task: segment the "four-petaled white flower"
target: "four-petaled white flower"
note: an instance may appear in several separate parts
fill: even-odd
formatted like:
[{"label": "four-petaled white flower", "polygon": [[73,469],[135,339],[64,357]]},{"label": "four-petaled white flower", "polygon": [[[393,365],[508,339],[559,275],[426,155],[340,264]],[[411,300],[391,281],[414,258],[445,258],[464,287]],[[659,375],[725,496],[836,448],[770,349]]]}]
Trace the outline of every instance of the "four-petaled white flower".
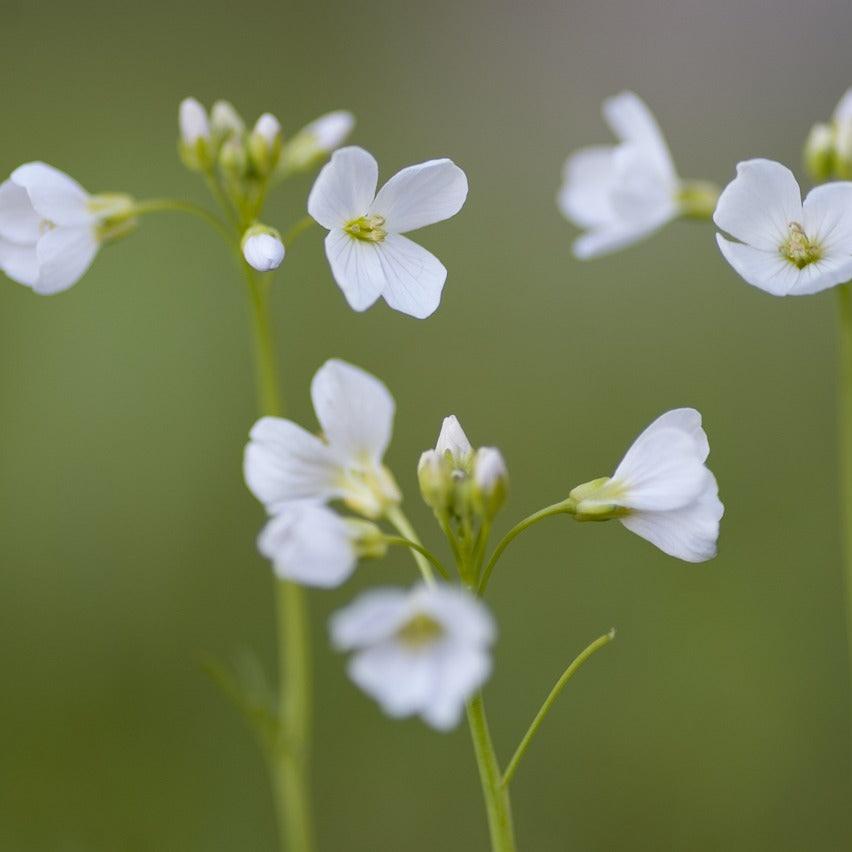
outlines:
[{"label": "four-petaled white flower", "polygon": [[323,432],[322,437],[312,434],[291,421],[275,417],[263,417],[252,428],[244,460],[244,475],[249,488],[273,515],[300,500],[326,501],[340,499],[357,512],[372,518],[381,516],[386,509],[400,501],[400,493],[392,476],[381,462],[391,436],[395,405],[389,391],[378,379],[358,368],[339,360],[330,360],[315,374],[311,387],[313,405]]},{"label": "four-petaled white flower", "polygon": [[468,185],[465,173],[449,159],[433,160],[401,170],[376,193],[378,169],[375,159],[360,147],[347,147],[336,152],[320,172],[309,196],[308,211],[317,222],[329,231],[325,241],[326,253],[335,278],[352,308],[359,311],[367,310],[381,295],[392,308],[418,318],[426,318],[438,308],[447,270],[435,256],[401,234],[450,218],[462,208],[467,195]]},{"label": "four-petaled white flower", "polygon": [[258,539],[258,550],[271,561],[276,574],[279,578],[312,586],[328,588],[338,586],[351,575],[357,564],[357,527],[324,505],[310,502],[300,502],[286,508],[266,524]]},{"label": "four-petaled white flower", "polygon": [[41,294],[52,294],[68,289],[80,279],[94,261],[101,241],[101,227],[106,220],[129,213],[130,200],[125,196],[90,196],[74,179],[41,161],[20,165],[0,187],[0,267],[7,276]]},{"label": "four-petaled white flower", "polygon": [[332,643],[340,650],[355,651],[347,670],[353,681],[379,703],[385,713],[396,718],[417,715],[430,725],[440,730],[449,730],[458,723],[465,703],[486,680],[491,670],[489,649],[495,638],[496,630],[492,617],[484,604],[464,589],[447,585],[420,586],[408,591],[396,589],[378,589],[366,593],[331,618]]},{"label": "four-petaled white flower", "polygon": [[801,295],[812,294],[852,279],[852,182],[835,182],[813,188],[802,203],[800,188],[791,171],[779,163],[764,159],[754,159],[738,164],[736,178],[722,191],[714,216],[715,224],[738,241],[717,234],[717,242],[725,258],[748,283],[774,295]]},{"label": "four-petaled white flower", "polygon": [[625,527],[649,541],[668,554],[690,562],[702,562],[715,556],[723,507],[718,497],[718,487],[714,476],[705,465],[709,450],[708,440],[701,424],[701,415],[695,409],[683,408],[666,412],[644,430],[627,452],[612,477],[590,482],[573,489],[569,496],[576,502],[576,517],[580,520],[618,518]]},{"label": "four-petaled white flower", "polygon": [[588,259],[612,252],[643,239],[677,216],[680,211],[679,191],[681,187],[668,146],[653,115],[644,102],[633,92],[625,92],[603,101],[603,116],[620,142],[614,146],[597,145],[581,149],[567,159],[563,169],[563,184],[557,197],[558,206],[567,219],[588,231],[574,242],[573,251],[579,259]]}]

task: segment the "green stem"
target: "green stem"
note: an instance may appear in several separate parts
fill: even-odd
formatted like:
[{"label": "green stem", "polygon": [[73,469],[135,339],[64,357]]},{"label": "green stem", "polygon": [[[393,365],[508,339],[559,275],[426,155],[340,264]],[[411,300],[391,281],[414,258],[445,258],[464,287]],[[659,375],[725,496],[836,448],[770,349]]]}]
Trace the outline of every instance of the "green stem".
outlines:
[{"label": "green stem", "polygon": [[303,233],[309,229],[315,224],[315,220],[310,216],[305,216],[297,222],[283,235],[282,240],[285,247],[289,249],[292,243]]},{"label": "green stem", "polygon": [[492,852],[515,852],[516,847],[515,843],[510,800],[508,789],[502,785],[500,769],[488,726],[482,694],[478,692],[467,705],[467,716],[486,806]]},{"label": "green stem", "polygon": [[527,517],[514,526],[501,540],[496,547],[483,572],[479,585],[478,592],[479,596],[483,595],[487,587],[492,571],[505,550],[511,542],[527,529],[542,520],[560,514],[573,514],[575,507],[574,500],[568,499],[544,508]]},{"label": "green stem", "polygon": [[140,215],[157,212],[175,212],[186,213],[198,217],[217,230],[218,233],[224,237],[228,246],[232,249],[238,248],[238,244],[228,226],[215,215],[205,208],[194,203],[178,199],[158,198],[136,202],[133,207],[133,214]]},{"label": "green stem", "polygon": [[445,580],[449,580],[449,574],[444,566],[432,552],[420,544],[405,537],[388,536],[384,536],[385,543],[392,546],[401,546],[406,547],[415,552],[423,555]]},{"label": "green stem", "polygon": [[547,697],[517,748],[504,774],[501,782],[503,787],[508,787],[516,771],[519,764],[547,714],[569,681],[578,670],[592,655],[610,642],[616,636],[614,628],[591,643],[574,659],[556,683]]},{"label": "green stem", "polygon": [[[385,515],[387,519],[403,537],[418,545],[422,548],[422,543],[414,529],[402,510],[397,504],[386,510]],[[420,570],[424,580],[429,585],[433,585],[435,581],[429,560],[421,553],[416,550],[412,550],[412,554]]]},{"label": "green stem", "polygon": [[[305,592],[300,585],[284,581],[276,581],[276,604],[279,671],[278,694],[278,743],[269,757],[282,847],[289,852],[310,852],[314,848],[309,789],[309,775],[312,698],[308,616]],[[269,279],[259,275],[249,265],[244,265],[251,306],[258,395],[261,414],[279,416],[283,413],[283,403],[280,393],[276,359],[268,307]]]},{"label": "green stem", "polygon": [[850,669],[852,674],[852,284],[847,283],[837,287],[840,329],[838,385],[839,403],[839,441],[842,530],[845,568],[844,577],[846,608],[846,628]]}]

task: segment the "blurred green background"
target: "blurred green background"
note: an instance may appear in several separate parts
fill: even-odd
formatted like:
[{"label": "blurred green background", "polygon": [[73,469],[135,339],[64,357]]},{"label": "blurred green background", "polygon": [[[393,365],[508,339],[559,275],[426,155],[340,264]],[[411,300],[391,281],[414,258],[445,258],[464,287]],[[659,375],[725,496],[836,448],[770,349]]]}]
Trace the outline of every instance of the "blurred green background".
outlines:
[{"label": "blurred green background", "polygon": [[[3,6],[0,170],[38,157],[70,172],[89,189],[204,199],[203,187],[179,165],[175,150],[177,104],[182,97],[229,98],[249,117],[271,109],[291,131],[327,109],[350,108],[360,119],[353,140],[377,155],[384,179],[401,166],[446,154],[467,169],[472,193],[460,216],[419,236],[450,269],[443,304],[433,319],[418,323],[378,305],[362,316],[349,311],[326,266],[318,228],[293,247],[281,271],[274,302],[289,412],[310,426],[309,379],[326,357],[340,356],[381,375],[399,401],[390,459],[420,533],[441,546],[416,490],[415,463],[448,412],[458,414],[474,442],[501,446],[512,472],[512,493],[500,527],[564,495],[573,484],[610,472],[635,434],[664,409],[691,404],[703,411],[726,510],[719,559],[697,567],[672,560],[615,524],[581,526],[553,519],[510,549],[490,589],[501,632],[487,699],[498,748],[505,759],[562,667],[585,643],[615,624],[619,638],[573,680],[519,771],[513,792],[520,847],[525,850],[842,850],[851,848],[848,684],[836,502],[835,320],[832,294],[781,301],[748,287],[721,261],[709,225],[676,224],[646,244],[585,265],[569,253],[573,232],[553,205],[562,161],[571,148],[610,138],[599,116],[600,99],[629,86],[660,116],[682,175],[728,181],[739,158],[769,156],[797,166],[810,123],[827,116],[851,80],[852,9],[847,2],[658,2],[276,3],[7,3]],[[262,513],[241,482],[240,455],[255,409],[244,293],[222,245],[197,221],[164,214],[101,255],[90,273],[67,294],[44,299],[5,279],[0,284],[0,669],[0,850],[273,850],[276,828],[263,765],[240,718],[200,670],[199,659],[253,648],[273,667],[271,572],[253,548]],[[313,594],[317,680],[315,806],[323,850],[482,850],[487,844],[483,809],[466,729],[440,736],[416,721],[390,722],[348,682],[326,639],[325,618],[369,584],[413,581],[412,561],[400,551],[337,591]],[[272,198],[267,219],[283,228],[303,214],[310,177],[288,183]]]}]

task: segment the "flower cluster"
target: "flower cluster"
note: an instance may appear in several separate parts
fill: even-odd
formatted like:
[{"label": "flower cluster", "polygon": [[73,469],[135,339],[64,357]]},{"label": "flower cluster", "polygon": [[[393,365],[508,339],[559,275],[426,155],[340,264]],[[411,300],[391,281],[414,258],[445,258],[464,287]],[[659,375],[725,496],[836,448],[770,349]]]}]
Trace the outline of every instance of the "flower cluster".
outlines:
[{"label": "flower cluster", "polygon": [[[508,474],[501,452],[492,446],[474,449],[455,416],[445,418],[435,448],[424,452],[417,467],[421,493],[450,541],[461,584],[433,581],[432,566],[448,580],[448,571],[421,544],[400,512],[401,493],[383,458],[391,437],[395,408],[393,398],[383,383],[363,370],[334,359],[317,371],[310,390],[321,432],[319,436],[290,421],[266,416],[254,424],[245,453],[244,474],[249,488],[271,516],[257,543],[280,579],[321,587],[338,586],[351,576],[359,559],[383,557],[391,543],[410,547],[420,559],[425,581],[410,591],[387,589],[368,592],[332,619],[331,636],[337,649],[354,652],[349,668],[350,677],[392,716],[419,715],[436,729],[454,727],[467,700],[484,683],[491,669],[489,650],[496,634],[492,618],[480,598],[495,560],[484,560],[491,523],[506,499]],[[697,410],[678,409],[662,415],[638,437],[612,475],[574,488],[566,499],[540,514],[571,514],[577,521],[616,519],[669,554],[693,563],[714,557],[722,509],[715,478],[705,465],[709,447]],[[355,514],[344,516],[329,506],[336,501]],[[393,525],[403,538],[382,531],[381,522]]]}]

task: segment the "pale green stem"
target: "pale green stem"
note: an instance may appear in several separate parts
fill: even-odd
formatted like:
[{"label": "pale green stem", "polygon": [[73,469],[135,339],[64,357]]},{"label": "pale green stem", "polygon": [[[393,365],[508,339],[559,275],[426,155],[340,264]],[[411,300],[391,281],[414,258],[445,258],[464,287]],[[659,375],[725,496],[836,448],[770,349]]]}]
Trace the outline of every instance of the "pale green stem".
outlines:
[{"label": "pale green stem", "polygon": [[492,852],[515,852],[516,848],[514,834],[509,791],[502,783],[500,766],[496,755],[488,726],[482,694],[478,692],[467,705],[467,716],[479,772],[486,808]]},{"label": "pale green stem", "polygon": [[[308,617],[305,593],[301,586],[285,581],[276,581],[276,609],[279,670],[278,689],[278,718],[279,734],[277,748],[269,755],[282,848],[288,852],[310,852],[314,848],[309,789],[309,775],[312,699]],[[261,415],[280,416],[283,412],[268,306],[269,279],[259,275],[248,265],[244,264],[251,305],[258,395]]]},{"label": "pale green stem", "polygon": [[384,536],[383,539],[386,544],[393,546],[401,546],[406,547],[415,552],[423,555],[445,580],[449,580],[449,574],[444,566],[433,553],[423,546],[405,537],[388,536]]},{"label": "pale green stem", "polygon": [[568,499],[544,508],[527,517],[514,526],[501,540],[496,547],[483,572],[478,589],[479,596],[483,595],[487,587],[492,571],[505,550],[511,542],[527,529],[540,521],[552,516],[563,514],[573,514],[575,507],[574,500]]},{"label": "pale green stem", "polygon": [[282,240],[285,248],[290,248],[291,244],[303,233],[309,229],[315,224],[315,220],[310,216],[305,216],[297,222],[283,235]]},{"label": "pale green stem", "polygon": [[615,629],[611,630],[588,645],[571,663],[559,679],[542,705],[515,752],[502,778],[502,786],[508,787],[520,762],[547,714],[554,704],[569,681],[579,669],[592,655],[610,642],[615,636]]},{"label": "pale green stem", "polygon": [[[386,510],[385,515],[387,519],[403,537],[422,547],[422,543],[416,532],[399,506],[395,504]],[[428,559],[421,553],[416,550],[412,550],[412,554],[420,570],[424,580],[429,585],[433,585],[435,581],[431,566]]]},{"label": "pale green stem", "polygon": [[228,246],[232,249],[238,246],[233,234],[226,224],[215,215],[205,208],[194,203],[178,199],[158,198],[136,202],[132,209],[133,214],[140,215],[156,212],[175,212],[186,213],[198,217],[217,230],[225,239]]},{"label": "pale green stem", "polygon": [[848,283],[837,287],[840,328],[838,381],[839,407],[839,441],[842,535],[844,554],[844,592],[846,604],[846,629],[850,670],[852,676],[852,284]]}]

